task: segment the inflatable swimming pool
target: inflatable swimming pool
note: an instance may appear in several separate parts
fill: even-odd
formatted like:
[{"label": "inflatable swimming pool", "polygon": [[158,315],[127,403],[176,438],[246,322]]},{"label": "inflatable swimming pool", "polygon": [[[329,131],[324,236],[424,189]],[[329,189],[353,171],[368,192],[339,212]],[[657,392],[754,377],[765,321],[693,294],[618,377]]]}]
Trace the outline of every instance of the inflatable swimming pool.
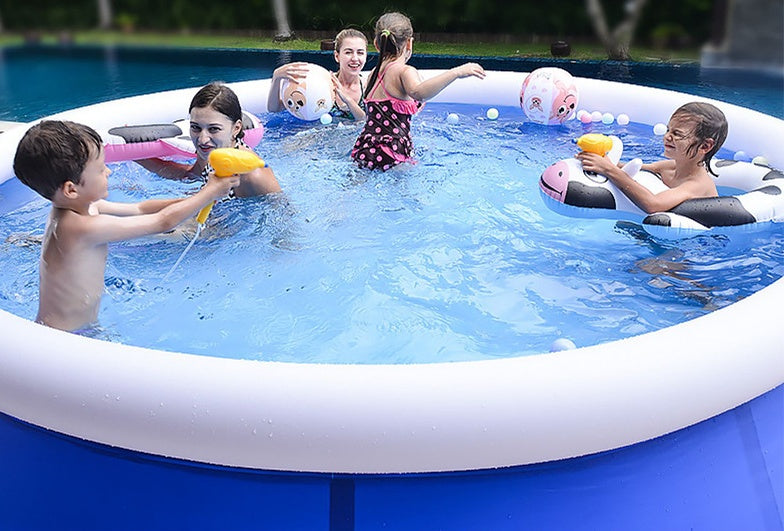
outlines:
[{"label": "inflatable swimming pool", "polygon": [[[488,361],[400,365],[301,364],[228,359],[159,351],[88,339],[50,329],[0,311],[0,433],[4,493],[0,513],[11,528],[69,527],[77,529],[191,528],[318,529],[553,529],[780,528],[782,524],[784,457],[781,442],[784,405],[784,353],[777,309],[784,294],[782,280],[741,301],[681,325],[615,342],[568,351]],[[637,123],[665,122],[675,107],[698,97],[667,91],[580,78],[580,108],[630,114]],[[173,112],[193,96],[194,88],[98,104],[53,116],[84,122],[102,131],[117,123],[163,123],[180,118]],[[764,156],[776,167],[784,164],[778,141],[784,134],[783,121],[717,101],[731,124],[727,147]],[[524,74],[490,72],[486,81],[464,80],[443,91],[436,101],[516,107]],[[269,79],[231,84],[246,111],[264,113]],[[12,177],[9,158],[24,130],[0,134],[0,182]]]}]

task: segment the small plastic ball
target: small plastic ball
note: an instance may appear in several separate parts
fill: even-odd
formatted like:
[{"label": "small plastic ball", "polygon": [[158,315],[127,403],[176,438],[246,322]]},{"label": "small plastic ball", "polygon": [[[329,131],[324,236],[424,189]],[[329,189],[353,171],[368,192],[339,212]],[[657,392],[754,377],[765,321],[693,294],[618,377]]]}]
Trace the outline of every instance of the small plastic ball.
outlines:
[{"label": "small plastic ball", "polygon": [[447,122],[450,124],[457,124],[459,121],[459,116],[455,113],[449,113],[447,117]]},{"label": "small plastic ball", "polygon": [[579,109],[576,114],[576,118],[579,120],[582,120],[582,116],[589,113],[583,109]]},{"label": "small plastic ball", "polygon": [[564,338],[558,338],[551,344],[550,348],[550,352],[555,352],[567,350],[572,350],[577,348],[575,344],[571,340]]},{"label": "small plastic ball", "polygon": [[733,160],[738,161],[746,161],[750,160],[750,158],[744,151],[740,150],[736,152],[735,152],[733,156]]},{"label": "small plastic ball", "polygon": [[592,122],[592,117],[591,113],[585,112],[580,116],[580,120],[583,124],[587,124]]},{"label": "small plastic ball", "polygon": [[493,120],[497,119],[499,115],[499,111],[495,108],[490,108],[486,111],[486,115],[488,119]]},{"label": "small plastic ball", "polygon": [[663,123],[658,123],[654,125],[653,131],[655,135],[662,136],[666,134],[667,130],[667,126]]},{"label": "small plastic ball", "polygon": [[595,111],[591,113],[591,117],[593,122],[598,122],[602,120],[602,113],[599,111]]},{"label": "small plastic ball", "polygon": [[333,118],[331,114],[327,113],[322,115],[321,115],[320,119],[319,117],[321,123],[325,125],[331,124],[333,122]]},{"label": "small plastic ball", "polygon": [[766,157],[759,155],[761,156],[756,156],[752,159],[752,163],[756,165],[769,166],[770,166],[769,162]]},{"label": "small plastic ball", "polygon": [[606,125],[608,125],[612,124],[615,120],[614,116],[610,113],[604,113],[602,116],[602,123]]},{"label": "small plastic ball", "polygon": [[628,115],[622,113],[617,116],[616,120],[618,124],[624,126],[629,124],[630,123],[630,119]]}]

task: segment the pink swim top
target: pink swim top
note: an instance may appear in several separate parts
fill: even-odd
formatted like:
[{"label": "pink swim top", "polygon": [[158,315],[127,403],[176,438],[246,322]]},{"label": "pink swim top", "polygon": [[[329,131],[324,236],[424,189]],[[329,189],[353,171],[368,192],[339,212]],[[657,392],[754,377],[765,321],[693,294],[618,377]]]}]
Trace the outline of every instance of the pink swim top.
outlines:
[{"label": "pink swim top", "polygon": [[403,100],[390,95],[384,84],[383,79],[389,64],[380,75],[370,94],[380,85],[386,97],[382,99],[366,98],[367,110],[367,118],[362,132],[358,138],[351,153],[352,158],[362,167],[386,170],[398,164],[410,160],[413,147],[410,134],[410,126],[411,118],[421,107],[421,103],[414,100]]}]

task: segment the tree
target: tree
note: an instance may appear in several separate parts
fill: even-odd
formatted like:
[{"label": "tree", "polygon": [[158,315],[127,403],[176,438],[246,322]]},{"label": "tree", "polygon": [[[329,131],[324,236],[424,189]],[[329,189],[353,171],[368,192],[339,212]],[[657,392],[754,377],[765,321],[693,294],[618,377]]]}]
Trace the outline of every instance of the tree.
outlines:
[{"label": "tree", "polygon": [[110,29],[112,25],[112,11],[111,0],[97,0],[98,5],[98,9],[99,29],[104,29],[102,30]]},{"label": "tree", "polygon": [[627,0],[624,6],[624,17],[618,25],[611,32],[608,26],[607,19],[600,0],[586,0],[586,6],[588,14],[595,32],[605,48],[609,59],[626,61],[630,59],[629,48],[642,12],[647,0]]},{"label": "tree", "polygon": [[286,0],[273,0],[273,8],[276,20],[277,32],[274,39],[278,41],[282,41],[291,40],[294,36],[290,28],[288,16],[287,4]]}]

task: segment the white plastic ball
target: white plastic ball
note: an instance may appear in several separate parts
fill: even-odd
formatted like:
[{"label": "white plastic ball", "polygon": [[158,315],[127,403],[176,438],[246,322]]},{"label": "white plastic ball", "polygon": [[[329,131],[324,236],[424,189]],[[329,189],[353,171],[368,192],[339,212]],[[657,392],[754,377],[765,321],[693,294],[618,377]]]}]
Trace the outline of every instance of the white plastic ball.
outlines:
[{"label": "white plastic ball", "polygon": [[653,131],[655,135],[661,136],[665,135],[667,131],[667,127],[666,124],[662,123],[658,123],[654,125]]},{"label": "white plastic ball", "polygon": [[610,125],[611,124],[615,121],[615,117],[611,113],[607,112],[609,113],[604,113],[602,116],[602,123],[606,125]]},{"label": "white plastic ball", "polygon": [[752,163],[756,165],[769,166],[770,166],[769,162],[766,157],[759,155],[761,156],[756,156],[752,159]]},{"label": "white plastic ball", "polygon": [[327,125],[332,123],[333,122],[333,118],[331,114],[327,113],[322,115],[319,119],[322,124]]},{"label": "white plastic ball", "polygon": [[459,116],[455,113],[449,113],[446,119],[448,123],[453,125],[458,123],[459,121]]},{"label": "white plastic ball", "polygon": [[591,117],[593,122],[598,122],[602,120],[602,113],[599,111],[595,111],[591,113]]},{"label": "white plastic ball", "polygon": [[551,344],[550,348],[550,352],[555,352],[568,350],[572,350],[577,348],[575,344],[571,340],[564,338],[558,338]]},{"label": "white plastic ball", "polygon": [[499,111],[495,108],[489,108],[486,112],[486,117],[491,120],[496,120],[499,116]]},{"label": "white plastic ball", "polygon": [[746,161],[750,160],[750,158],[744,151],[740,150],[736,152],[735,152],[733,156],[733,160],[738,161]]},{"label": "white plastic ball", "polygon": [[629,124],[630,123],[630,119],[628,115],[623,113],[617,116],[616,120],[618,124],[624,126]]}]

